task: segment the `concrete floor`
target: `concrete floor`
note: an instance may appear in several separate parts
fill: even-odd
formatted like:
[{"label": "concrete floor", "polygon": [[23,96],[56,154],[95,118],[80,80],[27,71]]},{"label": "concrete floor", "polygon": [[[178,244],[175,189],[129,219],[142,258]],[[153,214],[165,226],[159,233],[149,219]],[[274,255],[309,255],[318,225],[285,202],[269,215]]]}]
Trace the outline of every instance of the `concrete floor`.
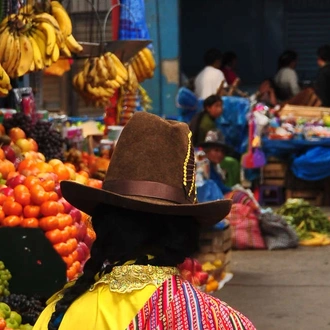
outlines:
[{"label": "concrete floor", "polygon": [[215,295],[250,318],[258,330],[330,330],[330,246],[325,247],[301,247],[292,250],[274,251],[233,251],[231,269],[235,276]]}]

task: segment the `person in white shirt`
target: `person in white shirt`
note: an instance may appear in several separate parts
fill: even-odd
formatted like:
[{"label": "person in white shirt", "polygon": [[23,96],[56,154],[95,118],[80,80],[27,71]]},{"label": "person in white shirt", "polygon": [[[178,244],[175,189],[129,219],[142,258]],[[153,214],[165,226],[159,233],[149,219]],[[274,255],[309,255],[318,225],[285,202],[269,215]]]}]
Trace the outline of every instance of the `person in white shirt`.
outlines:
[{"label": "person in white shirt", "polygon": [[297,59],[298,57],[296,52],[291,50],[286,50],[288,51],[283,52],[279,58],[278,63],[278,71],[275,76],[274,80],[276,88],[276,93],[278,98],[282,101],[288,100],[289,99],[296,95],[300,92],[300,87],[298,81],[298,76],[295,70],[297,63]]},{"label": "person in white shirt", "polygon": [[196,76],[195,81],[195,93],[198,98],[205,100],[208,96],[216,94],[218,89],[223,81],[225,82],[223,87],[228,87],[225,77],[223,73],[220,69],[222,60],[222,55],[221,51],[215,48],[212,48],[207,51],[204,56],[205,68]]}]

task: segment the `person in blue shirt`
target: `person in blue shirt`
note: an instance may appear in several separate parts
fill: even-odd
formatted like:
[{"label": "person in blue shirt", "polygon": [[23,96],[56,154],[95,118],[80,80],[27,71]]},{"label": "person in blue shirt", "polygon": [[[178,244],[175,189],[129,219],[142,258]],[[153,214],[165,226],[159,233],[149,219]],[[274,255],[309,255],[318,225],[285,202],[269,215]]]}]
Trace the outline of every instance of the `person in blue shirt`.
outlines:
[{"label": "person in blue shirt", "polygon": [[220,189],[223,195],[233,190],[231,187],[225,184],[225,180],[226,174],[220,165],[225,159],[228,164],[228,160],[232,165],[228,167],[231,167],[234,171],[239,173],[240,169],[239,162],[235,159],[231,157],[226,157],[231,148],[227,145],[226,145],[224,137],[222,133],[219,129],[214,129],[209,131],[206,135],[204,142],[200,145],[203,149],[206,155],[210,162],[210,174],[209,179],[214,181]]}]

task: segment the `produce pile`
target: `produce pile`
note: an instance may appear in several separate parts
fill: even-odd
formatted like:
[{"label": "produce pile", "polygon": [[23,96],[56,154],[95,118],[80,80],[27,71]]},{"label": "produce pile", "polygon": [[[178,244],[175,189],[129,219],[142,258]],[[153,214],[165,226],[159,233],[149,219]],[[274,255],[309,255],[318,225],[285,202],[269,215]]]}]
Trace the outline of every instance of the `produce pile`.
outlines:
[{"label": "produce pile", "polygon": [[187,280],[195,286],[208,293],[210,293],[218,290],[219,286],[219,282],[222,278],[224,274],[222,271],[222,260],[216,260],[212,263],[210,262],[206,262],[202,264],[195,258],[186,258],[182,264],[178,266],[181,276],[186,280]]},{"label": "produce pile", "polygon": [[[30,324],[34,324],[41,312],[44,307],[44,304],[40,302],[37,298],[33,297],[29,298],[25,296],[21,295],[11,294],[9,292],[9,281],[11,278],[10,271],[6,269],[4,263],[0,260],[0,267],[2,284],[0,287],[0,330],[8,330],[15,329],[26,330],[30,330],[34,327]],[[6,282],[5,287],[6,287],[3,291],[3,285],[4,282]]]},{"label": "produce pile", "polygon": [[[12,132],[16,139],[20,139],[18,145],[23,152],[32,150],[35,151],[37,150],[44,155],[47,161],[54,158],[63,159],[63,146],[64,140],[61,135],[57,130],[51,128],[51,123],[47,121],[39,120],[33,123],[31,117],[26,115],[22,112],[17,112],[12,117],[4,118],[3,123],[7,136]],[[9,139],[3,136],[0,136],[0,141],[4,144],[10,144],[13,138]],[[35,146],[31,149],[30,145],[28,142],[33,140],[37,143],[37,147]],[[20,129],[24,131],[24,133],[14,133]]]},{"label": "produce pile", "polygon": [[[61,256],[67,266],[67,280],[73,280],[82,270],[84,264],[89,256],[89,250],[95,238],[95,234],[90,224],[88,216],[72,206],[61,195],[60,180],[73,180],[82,184],[100,188],[103,183],[99,180],[91,179],[86,171],[76,172],[74,165],[65,163],[58,159],[46,160],[44,155],[38,151],[38,144],[31,138],[27,139],[23,130],[16,127],[9,129],[8,136],[10,142],[0,148],[0,174],[2,181],[0,188],[0,226],[14,227],[16,226],[41,228],[55,249]],[[0,124],[0,131],[5,129]]]},{"label": "produce pile", "polygon": [[288,199],[285,204],[280,207],[276,212],[278,214],[283,216],[289,225],[291,225],[295,230],[300,240],[301,245],[311,246],[328,245],[330,244],[330,221],[326,214],[318,207],[312,205],[304,199]]},{"label": "produce pile", "polygon": [[77,42],[72,34],[72,26],[70,17],[59,1],[46,1],[41,4],[36,3],[34,4],[28,3],[20,8],[18,13],[13,13],[5,17],[0,24],[0,96],[6,96],[11,88],[10,79],[22,76],[27,73],[43,69],[58,61],[61,55],[71,57],[72,53],[78,53],[82,51],[82,46]]}]

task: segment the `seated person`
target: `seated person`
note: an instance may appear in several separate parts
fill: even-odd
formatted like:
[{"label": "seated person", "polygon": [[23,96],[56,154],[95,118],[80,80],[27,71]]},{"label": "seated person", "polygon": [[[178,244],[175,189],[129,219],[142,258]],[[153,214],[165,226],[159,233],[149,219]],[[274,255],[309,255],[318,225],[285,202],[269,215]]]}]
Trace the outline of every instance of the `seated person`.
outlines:
[{"label": "seated person", "polygon": [[297,59],[298,57],[295,51],[288,50],[283,52],[279,58],[278,63],[278,70],[274,78],[275,88],[276,86],[276,92],[278,99],[283,101],[288,100],[300,92],[300,87],[298,81],[298,76],[295,70],[297,63]]},{"label": "seated person", "polygon": [[[240,166],[239,161],[235,159],[227,156],[228,152],[230,151],[230,147],[225,143],[223,135],[219,129],[213,129],[208,132],[206,136],[205,141],[200,145],[203,149],[206,155],[210,162],[210,179],[216,183],[220,189],[223,195],[224,195],[232,190],[231,186],[226,185],[226,177],[231,178],[227,182],[233,185],[239,183],[240,173]],[[221,165],[225,160],[226,166],[225,172]]]},{"label": "seated person", "polygon": [[192,141],[194,146],[197,147],[204,142],[206,135],[209,130],[216,129],[217,125],[216,124],[216,119],[220,117],[223,113],[222,100],[220,96],[216,95],[211,95],[204,100],[203,105],[203,111],[198,113],[194,116],[190,122],[189,126],[192,133]]}]

